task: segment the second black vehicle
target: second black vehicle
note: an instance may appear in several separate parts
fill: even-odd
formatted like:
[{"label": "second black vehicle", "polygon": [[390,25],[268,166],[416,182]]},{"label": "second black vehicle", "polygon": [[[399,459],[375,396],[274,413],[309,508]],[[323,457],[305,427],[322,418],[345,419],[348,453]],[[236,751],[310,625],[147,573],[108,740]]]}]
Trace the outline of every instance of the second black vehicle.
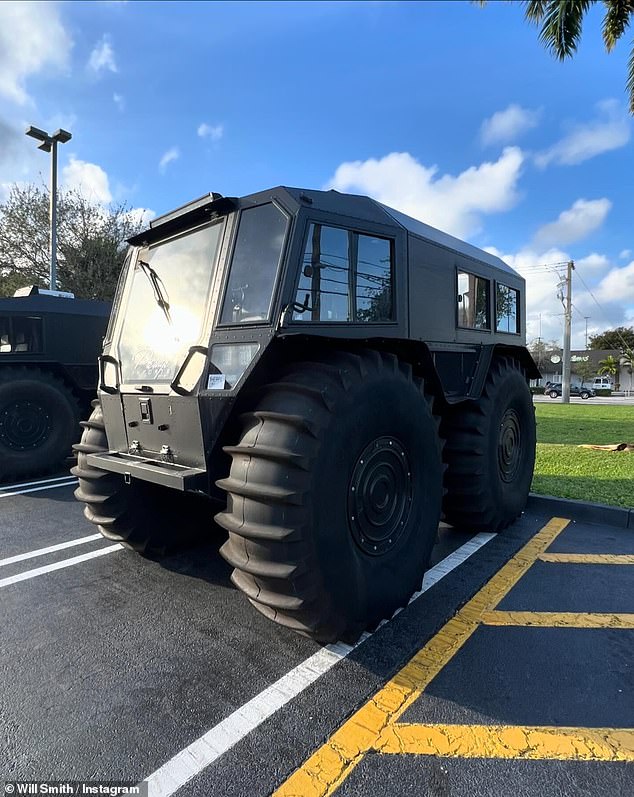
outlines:
[{"label": "second black vehicle", "polygon": [[[570,396],[575,397],[580,397],[585,400],[591,397],[595,397],[597,393],[592,389],[584,386],[570,385]],[[552,398],[557,398],[562,396],[562,383],[555,383],[550,385],[544,389],[544,393]]]}]

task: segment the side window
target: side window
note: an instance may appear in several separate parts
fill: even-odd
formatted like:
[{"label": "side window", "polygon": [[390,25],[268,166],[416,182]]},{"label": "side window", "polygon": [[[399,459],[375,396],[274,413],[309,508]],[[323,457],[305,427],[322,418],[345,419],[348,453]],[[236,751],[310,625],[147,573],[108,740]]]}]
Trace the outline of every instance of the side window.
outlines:
[{"label": "side window", "polygon": [[358,238],[356,284],[356,320],[371,322],[389,321],[393,320],[392,277],[392,248],[390,240],[359,234]]},{"label": "side window", "polygon": [[490,285],[488,280],[466,272],[458,272],[458,294],[457,298],[458,318],[458,327],[489,330],[491,326],[490,319],[490,303],[489,299]]},{"label": "side window", "polygon": [[393,247],[390,240],[318,224],[311,224],[301,266],[300,280],[296,297],[294,320],[334,322],[386,322],[394,320],[393,303]]},{"label": "side window", "polygon": [[498,283],[496,289],[496,329],[498,332],[519,333],[518,302],[518,291]]},{"label": "side window", "polygon": [[276,205],[270,203],[243,210],[241,214],[236,242],[230,270],[230,276],[222,312],[221,323],[245,323],[261,321],[268,319],[286,232],[288,225],[288,219]]},{"label": "side window", "polygon": [[296,313],[295,317],[300,320],[351,321],[351,307],[349,287],[350,281],[349,235],[346,230],[311,223],[307,242],[302,261],[302,269],[296,302],[308,308],[302,313]]},{"label": "side window", "polygon": [[0,353],[7,353],[11,352],[10,331],[10,319],[7,317],[0,317]]},{"label": "side window", "polygon": [[42,349],[42,319],[38,317],[28,317],[17,316],[0,318],[0,353],[40,353]]}]

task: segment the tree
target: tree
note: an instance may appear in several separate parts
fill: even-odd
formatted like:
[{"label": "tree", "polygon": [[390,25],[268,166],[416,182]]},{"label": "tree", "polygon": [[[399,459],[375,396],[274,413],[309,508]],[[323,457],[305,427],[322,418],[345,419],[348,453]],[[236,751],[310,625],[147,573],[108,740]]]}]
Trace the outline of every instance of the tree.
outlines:
[{"label": "tree", "polygon": [[580,377],[582,386],[586,383],[585,382],[594,376],[595,369],[592,363],[588,360],[583,360],[573,364],[574,373]]},{"label": "tree", "polygon": [[[57,275],[59,288],[73,292],[79,298],[112,299],[125,255],[126,240],[141,229],[140,214],[132,212],[124,205],[116,205],[106,208],[86,198],[76,191],[59,192],[58,205],[58,230]],[[0,204],[0,295],[12,295],[16,287],[32,284],[47,288],[49,276],[49,195],[47,189],[32,185],[20,186],[16,184],[11,189],[7,200]]]},{"label": "tree", "polygon": [[[577,49],[581,35],[584,16],[597,0],[523,0],[525,18],[540,27],[539,39],[555,57],[562,61],[573,56]],[[607,52],[611,52],[624,34],[633,18],[634,10],[634,0],[603,0],[605,12],[602,35]],[[634,47],[630,54],[626,87],[629,97],[630,112],[634,114]],[[487,0],[480,0],[482,6]]]},{"label": "tree", "polygon": [[619,362],[613,355],[609,355],[604,359],[599,362],[599,366],[598,373],[602,375],[615,376],[618,372]]},{"label": "tree", "polygon": [[612,349],[624,350],[626,348],[634,348],[634,327],[618,327],[589,337],[589,348],[593,350]]},{"label": "tree", "polygon": [[530,342],[527,347],[540,370],[545,367],[551,364],[551,356],[556,355],[561,356],[562,352],[561,347],[557,341],[544,341],[540,337]]}]

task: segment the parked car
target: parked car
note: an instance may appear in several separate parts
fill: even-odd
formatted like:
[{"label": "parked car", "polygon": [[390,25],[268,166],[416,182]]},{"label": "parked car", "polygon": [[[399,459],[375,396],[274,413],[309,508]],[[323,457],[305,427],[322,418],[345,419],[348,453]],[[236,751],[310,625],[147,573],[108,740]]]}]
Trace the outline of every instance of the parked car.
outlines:
[{"label": "parked car", "polygon": [[[591,397],[595,397],[596,395],[595,391],[591,388],[583,386],[571,385],[570,390],[570,395],[573,396],[580,397],[585,400]],[[562,394],[562,383],[551,383],[544,389],[544,393],[552,398],[559,398]]]}]

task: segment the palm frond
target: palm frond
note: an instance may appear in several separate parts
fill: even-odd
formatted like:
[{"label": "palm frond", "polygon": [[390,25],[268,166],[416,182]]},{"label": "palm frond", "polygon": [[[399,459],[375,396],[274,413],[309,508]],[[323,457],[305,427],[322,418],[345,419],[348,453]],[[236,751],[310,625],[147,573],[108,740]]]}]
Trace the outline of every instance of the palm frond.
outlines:
[{"label": "palm frond", "polygon": [[525,10],[525,17],[529,22],[539,23],[545,14],[546,8],[549,4],[549,0],[525,0],[523,3]]},{"label": "palm frond", "polygon": [[603,40],[609,53],[623,34],[630,22],[632,14],[634,11],[634,0],[604,0],[606,8],[606,12],[603,24]]},{"label": "palm frond", "polygon": [[571,56],[577,49],[581,34],[583,19],[586,12],[595,0],[548,0],[541,21],[540,39],[544,44],[555,56],[561,60]]},{"label": "palm frond", "polygon": [[633,41],[628,66],[628,77],[626,86],[629,96],[629,102],[630,112],[634,115],[634,43]]}]

